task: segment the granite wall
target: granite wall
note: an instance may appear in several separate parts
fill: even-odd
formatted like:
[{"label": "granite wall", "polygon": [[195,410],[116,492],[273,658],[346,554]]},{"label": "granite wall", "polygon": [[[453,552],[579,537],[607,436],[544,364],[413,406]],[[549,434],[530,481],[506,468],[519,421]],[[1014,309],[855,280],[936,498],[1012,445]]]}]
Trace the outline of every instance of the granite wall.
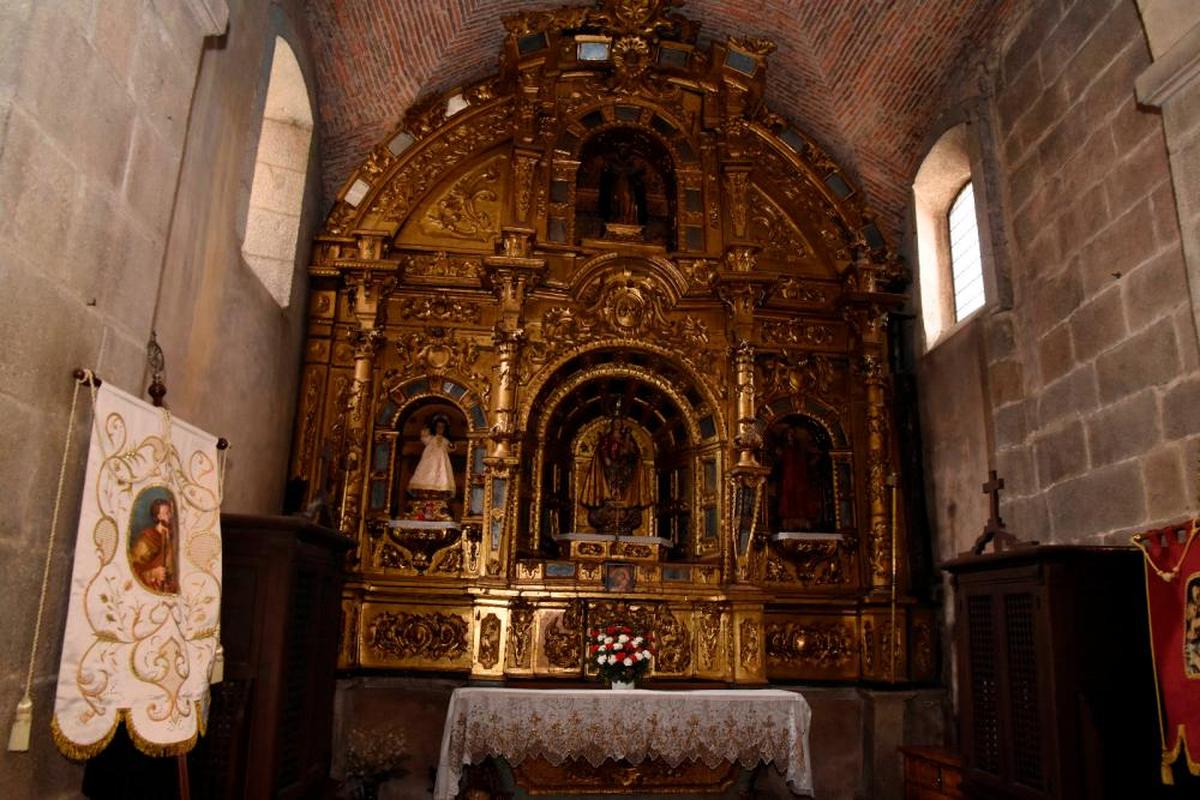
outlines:
[{"label": "granite wall", "polygon": [[[275,35],[289,40],[312,87],[310,48],[299,1],[197,0],[10,0],[0,4],[0,247],[0,457],[0,582],[5,588],[0,627],[10,633],[0,653],[0,729],[6,734],[24,684],[72,389],[71,370],[91,366],[104,380],[139,395],[149,383],[143,352],[154,328],[167,358],[167,403],[175,414],[233,442],[225,509],[266,513],[279,511],[288,453],[304,302],[304,280],[295,281],[288,307],[278,305],[241,260],[239,237]],[[34,673],[34,738],[29,754],[0,753],[0,782],[7,797],[77,797],[81,770],[56,753],[48,728],[63,625],[90,415],[83,391],[65,482],[62,513],[51,563],[50,586]],[[314,141],[300,242],[308,243],[321,210],[316,203],[320,178]],[[308,259],[303,245],[296,265]]]}]

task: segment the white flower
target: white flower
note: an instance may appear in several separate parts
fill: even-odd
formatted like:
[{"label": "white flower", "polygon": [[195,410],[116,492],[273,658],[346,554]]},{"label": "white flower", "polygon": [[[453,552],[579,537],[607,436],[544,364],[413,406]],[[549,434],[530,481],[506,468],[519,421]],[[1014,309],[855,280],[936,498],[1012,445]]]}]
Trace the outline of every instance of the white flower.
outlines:
[{"label": "white flower", "polygon": [[625,634],[621,634],[618,638],[618,642],[624,643],[629,641],[629,637]]},{"label": "white flower", "polygon": [[603,642],[606,644],[610,644],[613,642],[613,638],[610,636],[604,638]]},{"label": "white flower", "polygon": [[645,656],[645,652],[638,652],[635,657],[638,661],[644,660]]},{"label": "white flower", "polygon": [[596,635],[596,641],[599,642],[603,643],[605,640],[605,635],[603,633]]},{"label": "white flower", "polygon": [[637,637],[636,637],[632,640],[634,645],[641,645],[644,640],[643,637],[639,636]]},{"label": "white flower", "polygon": [[608,663],[610,664],[614,664],[618,661],[617,660],[616,656],[610,654],[607,658]]},{"label": "white flower", "polygon": [[613,646],[614,651],[615,650],[622,650],[624,649],[624,645],[622,643],[618,643]]},{"label": "white flower", "polygon": [[605,655],[598,655],[597,660],[598,664],[603,665],[605,664],[607,659]]},{"label": "white flower", "polygon": [[624,666],[632,666],[634,662],[631,658],[626,657],[623,662]]}]

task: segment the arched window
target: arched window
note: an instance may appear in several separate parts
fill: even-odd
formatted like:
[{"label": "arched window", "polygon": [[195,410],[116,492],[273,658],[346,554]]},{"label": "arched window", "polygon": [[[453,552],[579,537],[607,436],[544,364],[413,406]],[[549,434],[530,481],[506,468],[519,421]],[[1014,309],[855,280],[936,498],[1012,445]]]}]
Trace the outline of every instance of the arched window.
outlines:
[{"label": "arched window", "polygon": [[920,298],[926,349],[933,347],[972,315],[995,299],[994,282],[989,280],[988,237],[980,225],[980,182],[975,179],[967,124],[960,124],[945,132],[932,147],[918,171],[913,183]]},{"label": "arched window", "polygon": [[276,38],[256,157],[242,252],[247,264],[281,307],[286,307],[290,301],[313,127],[313,118],[307,87],[295,54],[283,38]]},{"label": "arched window", "polygon": [[953,291],[955,322],[962,320],[984,305],[985,298],[978,225],[972,183],[968,182],[953,200],[947,218],[950,246],[951,276]]}]

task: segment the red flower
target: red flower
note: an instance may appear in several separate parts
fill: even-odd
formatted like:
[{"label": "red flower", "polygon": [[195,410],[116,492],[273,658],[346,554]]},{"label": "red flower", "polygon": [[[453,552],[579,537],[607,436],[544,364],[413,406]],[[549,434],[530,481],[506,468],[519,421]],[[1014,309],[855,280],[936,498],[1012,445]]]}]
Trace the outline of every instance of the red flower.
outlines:
[{"label": "red flower", "polygon": [[616,626],[612,625],[609,625],[606,630],[607,635],[614,635],[616,632]]}]

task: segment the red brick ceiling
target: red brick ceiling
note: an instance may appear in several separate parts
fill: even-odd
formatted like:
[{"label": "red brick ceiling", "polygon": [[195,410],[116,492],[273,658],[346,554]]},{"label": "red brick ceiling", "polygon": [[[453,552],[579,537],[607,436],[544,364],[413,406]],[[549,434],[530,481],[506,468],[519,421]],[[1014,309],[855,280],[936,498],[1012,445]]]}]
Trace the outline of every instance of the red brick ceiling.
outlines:
[{"label": "red brick ceiling", "polygon": [[[701,40],[736,35],[761,35],[773,39],[780,47],[769,59],[767,98],[771,107],[817,139],[866,189],[868,199],[894,234],[898,228],[928,129],[973,60],[988,49],[1026,7],[1026,0],[689,0],[680,12],[702,23]],[[503,36],[502,17],[515,12],[587,3],[558,0],[309,0],[308,11],[317,49],[319,108],[327,199],[331,197],[360,160],[397,125],[407,107],[420,96],[494,73]]]}]

